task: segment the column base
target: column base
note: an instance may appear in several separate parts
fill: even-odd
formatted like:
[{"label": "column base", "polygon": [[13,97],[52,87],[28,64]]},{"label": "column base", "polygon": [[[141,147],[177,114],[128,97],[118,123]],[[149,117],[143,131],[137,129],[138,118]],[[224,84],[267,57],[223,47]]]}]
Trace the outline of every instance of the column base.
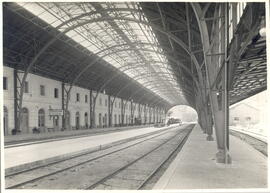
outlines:
[{"label": "column base", "polygon": [[225,156],[225,151],[223,150],[219,150],[216,154],[216,162],[218,163],[231,164],[232,162],[231,156],[230,156],[228,151],[226,154]]},{"label": "column base", "polygon": [[213,139],[212,135],[208,135],[206,139],[208,141],[214,141],[214,137]]}]

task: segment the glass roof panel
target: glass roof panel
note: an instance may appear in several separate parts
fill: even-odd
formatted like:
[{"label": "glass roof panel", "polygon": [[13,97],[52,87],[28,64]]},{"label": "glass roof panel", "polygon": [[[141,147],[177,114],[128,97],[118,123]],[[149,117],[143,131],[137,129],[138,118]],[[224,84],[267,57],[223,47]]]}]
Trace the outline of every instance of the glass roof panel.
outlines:
[{"label": "glass roof panel", "polygon": [[[173,71],[164,52],[150,26],[139,22],[142,21],[148,23],[147,19],[144,15],[140,7],[139,3],[133,2],[103,2],[96,3],[92,2],[74,3],[22,3],[18,2],[18,4],[42,19],[52,26],[63,32],[67,31],[66,35],[75,41],[123,72],[147,88],[148,88],[172,104],[178,103],[180,99],[185,100]],[[63,25],[59,27],[62,23]],[[144,74],[144,76],[139,76]]]}]

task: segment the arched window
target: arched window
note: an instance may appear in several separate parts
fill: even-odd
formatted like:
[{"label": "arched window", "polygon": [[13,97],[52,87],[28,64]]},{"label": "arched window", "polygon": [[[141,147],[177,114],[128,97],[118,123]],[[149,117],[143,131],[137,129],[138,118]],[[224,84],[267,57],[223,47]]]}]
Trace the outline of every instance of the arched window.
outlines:
[{"label": "arched window", "polygon": [[76,112],[75,121],[76,125],[76,129],[79,129],[80,127],[80,113],[78,112]]},{"label": "arched window", "polygon": [[38,127],[45,127],[45,113],[44,109],[40,109],[38,112]]},{"label": "arched window", "polygon": [[6,106],[4,106],[4,114],[3,121],[4,131],[4,135],[7,135],[8,133],[8,110]]},{"label": "arched window", "polygon": [[20,123],[21,132],[26,133],[28,132],[29,126],[29,113],[28,109],[24,107],[25,108],[22,108],[21,122]]}]

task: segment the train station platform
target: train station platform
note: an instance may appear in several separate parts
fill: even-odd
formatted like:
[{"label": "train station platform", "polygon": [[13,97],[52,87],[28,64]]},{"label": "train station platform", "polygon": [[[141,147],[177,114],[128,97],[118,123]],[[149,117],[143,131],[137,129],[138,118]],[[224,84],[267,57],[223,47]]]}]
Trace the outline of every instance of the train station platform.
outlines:
[{"label": "train station platform", "polygon": [[248,135],[255,138],[260,140],[266,143],[267,143],[267,134],[255,133],[254,131],[250,130],[245,130],[244,128],[235,126],[230,126],[230,130],[240,132]]},{"label": "train station platform", "polygon": [[18,146],[16,145],[18,144],[22,145],[27,144],[33,144],[43,142],[55,141],[56,140],[72,138],[87,136],[92,135],[96,135],[113,132],[143,128],[154,126],[150,124],[150,125],[129,126],[119,127],[115,127],[95,128],[88,129],[72,130],[56,131],[37,133],[23,133],[15,135],[6,135],[4,138],[4,142],[6,147]]},{"label": "train station platform", "polygon": [[206,136],[202,132],[199,125],[196,125],[186,143],[175,159],[156,184],[153,189],[162,189],[166,190],[171,189],[228,189],[267,188],[267,159],[264,155],[236,137],[230,136],[230,154],[232,158],[232,164],[228,164],[228,165],[216,163],[215,156],[217,150],[216,145],[216,141],[206,141]]},{"label": "train station platform", "polygon": [[[124,131],[118,131],[96,135],[88,136],[84,136],[59,140],[50,141],[41,143],[27,144],[6,148],[5,147],[4,153],[5,165],[5,169],[17,167],[26,167],[31,167],[31,163],[32,164],[39,162],[48,162],[53,161],[50,159],[58,159],[62,156],[68,156],[74,153],[79,153],[83,151],[94,150],[113,143],[117,142],[121,140],[127,140],[130,138],[168,128],[168,127],[163,127],[159,128],[153,127],[144,127],[136,129],[132,129]],[[169,127],[175,126],[173,125]]]}]

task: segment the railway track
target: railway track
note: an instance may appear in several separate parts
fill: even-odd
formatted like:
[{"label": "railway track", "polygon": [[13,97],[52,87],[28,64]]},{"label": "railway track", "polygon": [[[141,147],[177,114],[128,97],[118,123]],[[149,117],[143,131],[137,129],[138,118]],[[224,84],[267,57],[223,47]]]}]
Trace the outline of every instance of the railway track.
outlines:
[{"label": "railway track", "polygon": [[[25,188],[30,189],[78,189],[109,189],[120,188],[117,186],[112,186],[110,185],[104,188],[105,184],[111,182],[108,180],[114,180],[124,173],[126,172],[133,175],[131,171],[135,166],[140,167],[137,163],[143,163],[142,160],[149,159],[149,155],[154,155],[162,150],[168,152],[168,156],[160,160],[160,164],[150,164],[156,167],[149,172],[149,170],[146,175],[139,175],[144,176],[143,179],[135,180],[140,182],[140,186],[134,188],[133,186],[134,182],[127,188],[138,189],[146,183],[146,179],[151,177],[160,166],[165,162],[176,149],[182,145],[193,126],[190,125],[183,129],[179,129],[179,127],[167,129],[160,132],[129,141],[109,148],[77,156],[67,159],[52,163],[28,170],[22,171],[5,176],[7,189],[21,189]],[[170,152],[167,148],[171,145]]]},{"label": "railway track", "polygon": [[268,152],[267,147],[268,149],[268,144],[260,139],[245,133],[239,132],[241,131],[230,130],[230,134],[236,137],[237,137],[243,141],[244,141],[260,152],[265,156],[267,157],[268,156]]},{"label": "railway track", "polygon": [[[135,160],[127,164],[100,180],[85,189],[130,189],[139,190],[143,188],[147,183],[159,170],[162,166],[177,150],[183,146],[191,131],[187,129],[184,135],[178,135],[165,141],[159,146],[151,150]],[[151,163],[151,165],[147,166],[147,170],[142,173],[144,174],[139,175],[134,178],[135,174],[137,173],[136,169],[142,168],[145,163]],[[167,154],[163,156],[162,155],[162,159],[156,159],[160,156],[161,152]],[[170,148],[169,149],[169,145],[166,143],[173,143],[176,145]],[[162,147],[163,151],[159,149]]]},{"label": "railway track", "polygon": [[78,153],[74,153],[70,155],[66,156],[62,158],[56,159],[54,161],[42,163],[39,163],[35,165],[31,164],[33,166],[29,167],[25,167],[27,168],[22,170],[20,166],[19,169],[15,168],[16,169],[12,168],[5,171],[5,177],[9,177],[20,174],[21,173],[25,173],[30,171],[39,169],[45,167],[53,165],[66,161],[70,160],[74,162],[74,159],[84,157],[82,156],[90,155],[95,152],[108,149],[113,147],[114,146],[116,147],[123,144],[127,144],[127,142],[131,142],[139,139],[143,140],[145,138],[156,134],[163,133],[175,127],[172,127],[152,132],[133,137],[126,139],[121,140],[110,144],[101,145],[97,148],[91,149],[87,149],[84,151]]},{"label": "railway track", "polygon": [[[27,174],[30,172],[37,172],[41,170],[46,170],[44,171],[46,172],[41,172],[41,174],[37,174],[35,175],[40,177],[32,179],[34,180],[45,177],[54,174],[53,172],[49,173],[48,173],[46,169],[49,167],[53,167],[58,168],[55,172],[56,173],[61,171],[61,169],[66,169],[65,167],[63,168],[59,168],[59,165],[63,165],[63,163],[67,165],[71,168],[88,161],[92,159],[97,154],[101,152],[101,156],[105,156],[109,154],[114,152],[112,147],[115,147],[115,151],[120,150],[127,148],[131,145],[135,145],[138,143],[142,142],[152,136],[159,135],[163,134],[164,133],[173,128],[168,128],[166,129],[157,131],[130,138],[126,140],[122,140],[107,146],[108,145],[101,146],[97,149],[84,152],[77,154],[72,155],[61,159],[58,159],[52,162],[44,164],[40,164],[26,169],[13,170],[6,172],[5,178],[8,180],[11,178],[14,178],[14,176],[18,176],[20,174]],[[28,176],[24,176],[21,178],[28,179]],[[87,155],[88,156],[93,156],[88,159]],[[108,148],[108,152],[106,151]],[[17,183],[18,185],[21,183]],[[27,182],[26,179],[25,182]]]}]

